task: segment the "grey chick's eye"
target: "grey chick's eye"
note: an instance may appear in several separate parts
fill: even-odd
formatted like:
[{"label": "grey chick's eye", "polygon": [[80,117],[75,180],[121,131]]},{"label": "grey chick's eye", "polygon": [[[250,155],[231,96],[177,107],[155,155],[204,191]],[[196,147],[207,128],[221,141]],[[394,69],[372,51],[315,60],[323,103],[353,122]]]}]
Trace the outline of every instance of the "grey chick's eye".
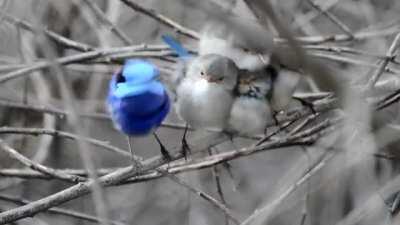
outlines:
[{"label": "grey chick's eye", "polygon": [[204,75],[206,74],[202,71],[201,70],[200,75],[204,76],[202,75]]},{"label": "grey chick's eye", "polygon": [[224,77],[220,77],[219,79],[218,77],[218,81],[223,81],[224,79]]}]

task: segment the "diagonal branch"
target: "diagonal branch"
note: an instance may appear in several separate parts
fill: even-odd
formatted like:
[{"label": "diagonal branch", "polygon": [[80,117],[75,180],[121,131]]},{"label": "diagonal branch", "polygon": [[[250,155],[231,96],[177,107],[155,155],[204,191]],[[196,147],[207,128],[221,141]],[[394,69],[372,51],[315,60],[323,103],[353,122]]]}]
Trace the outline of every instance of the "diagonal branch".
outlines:
[{"label": "diagonal branch", "polygon": [[352,38],[354,38],[354,36],[349,27],[345,24],[338,18],[332,13],[326,10],[324,10],[317,4],[312,0],[307,0],[308,3],[314,8],[324,15],[341,29],[341,30]]},{"label": "diagonal branch", "polygon": [[[98,146],[104,148],[104,149],[120,155],[130,157],[131,155],[130,153],[110,144],[105,141],[102,141],[97,139],[81,136],[71,133],[63,131],[50,129],[40,128],[35,128],[15,127],[0,127],[0,134],[16,134],[33,135],[37,136],[38,135],[47,135],[67,138],[67,139],[84,141],[96,146]],[[138,161],[141,158],[137,158]]]},{"label": "diagonal branch", "polygon": [[[47,213],[51,214],[55,214],[62,215],[70,217],[88,221],[98,223],[101,221],[98,217],[87,214],[84,213],[62,208],[55,207],[53,208],[49,209],[48,208]],[[22,199],[18,197],[6,195],[0,195],[0,200],[11,202],[18,205],[25,205],[30,203],[31,201],[24,199]],[[116,225],[124,225],[126,224],[121,222],[115,221],[110,221],[111,224]]]},{"label": "diagonal branch", "polygon": [[71,48],[76,50],[85,52],[88,51],[94,50],[94,47],[91,46],[87,44],[75,41],[51,31],[46,28],[38,27],[36,27],[27,21],[13,17],[13,16],[8,14],[1,10],[0,14],[3,15],[3,19],[8,22],[20,27],[26,30],[34,33],[38,31],[41,31],[54,41],[68,48]]},{"label": "diagonal branch", "polygon": [[65,173],[56,170],[34,162],[27,158],[5,143],[4,140],[0,139],[0,148],[4,151],[11,157],[17,160],[24,165],[32,169],[40,172],[44,174],[52,176],[59,179],[73,183],[75,183],[86,180],[85,178],[78,176]]},{"label": "diagonal branch", "polygon": [[385,70],[390,61],[394,60],[396,56],[395,54],[397,50],[400,46],[400,33],[398,33],[394,39],[391,45],[386,54],[386,58],[383,60],[381,62],[378,69],[376,71],[373,75],[368,81],[367,86],[366,84],[367,90],[368,90],[372,88],[379,79]]},{"label": "diagonal branch", "polygon": [[139,5],[131,0],[119,0],[121,1],[132,9],[143,14],[148,16],[165,25],[172,28],[177,32],[182,34],[188,37],[198,40],[199,38],[199,34],[195,31],[185,27],[182,25],[163,15],[155,12],[153,9],[147,9]]},{"label": "diagonal branch", "polygon": [[133,44],[127,34],[120,29],[110,21],[102,10],[91,0],[83,0],[89,7],[94,13],[98,18],[100,22],[110,29],[123,43],[127,45],[131,45]]}]

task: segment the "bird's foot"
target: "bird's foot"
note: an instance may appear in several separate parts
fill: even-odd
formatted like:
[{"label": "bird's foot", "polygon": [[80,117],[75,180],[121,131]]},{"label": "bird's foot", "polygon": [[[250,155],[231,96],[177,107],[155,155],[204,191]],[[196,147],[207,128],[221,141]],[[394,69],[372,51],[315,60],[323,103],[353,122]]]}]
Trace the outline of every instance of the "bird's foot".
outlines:
[{"label": "bird's foot", "polygon": [[183,157],[184,155],[185,160],[187,160],[189,154],[191,154],[191,150],[188,143],[187,142],[186,138],[183,138],[181,144],[181,150]]},{"label": "bird's foot", "polygon": [[[268,132],[268,126],[265,126],[264,129],[263,134],[264,132],[264,136],[267,136]],[[275,122],[276,122],[276,121],[275,120]]]},{"label": "bird's foot", "polygon": [[279,124],[278,118],[277,117],[279,113],[280,115],[281,111],[275,111],[272,113],[272,117],[274,121],[275,125],[276,126],[280,125]]},{"label": "bird's foot", "polygon": [[190,154],[191,154],[191,150],[189,145],[186,139],[186,137],[188,129],[188,124],[186,124],[184,132],[181,143],[181,152],[185,159],[186,161],[189,153]]},{"label": "bird's foot", "polygon": [[164,146],[165,145],[161,145],[160,147],[160,151],[162,156],[164,160],[168,161],[168,162],[172,160],[172,158],[169,152]]},{"label": "bird's foot", "polygon": [[293,98],[297,100],[304,106],[309,108],[314,115],[317,114],[316,109],[315,111],[314,104],[312,102],[305,100],[301,98],[293,97]]},{"label": "bird's foot", "polygon": [[161,141],[155,132],[153,133],[156,140],[159,145],[161,154],[164,160],[169,161],[167,162],[171,161],[172,158],[169,152]]},{"label": "bird's foot", "polygon": [[236,132],[225,130],[223,130],[222,133],[226,135],[229,139],[232,143],[234,139],[235,138]]}]

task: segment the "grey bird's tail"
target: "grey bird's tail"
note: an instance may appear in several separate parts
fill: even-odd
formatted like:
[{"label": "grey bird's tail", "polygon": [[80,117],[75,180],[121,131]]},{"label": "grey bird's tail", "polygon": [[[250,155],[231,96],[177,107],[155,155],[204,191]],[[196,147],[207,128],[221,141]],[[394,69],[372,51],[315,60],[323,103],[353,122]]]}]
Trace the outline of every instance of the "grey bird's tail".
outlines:
[{"label": "grey bird's tail", "polygon": [[171,49],[175,51],[175,52],[180,58],[185,59],[192,57],[192,54],[188,53],[190,52],[185,48],[183,46],[178,40],[173,37],[169,35],[162,35],[162,39]]}]

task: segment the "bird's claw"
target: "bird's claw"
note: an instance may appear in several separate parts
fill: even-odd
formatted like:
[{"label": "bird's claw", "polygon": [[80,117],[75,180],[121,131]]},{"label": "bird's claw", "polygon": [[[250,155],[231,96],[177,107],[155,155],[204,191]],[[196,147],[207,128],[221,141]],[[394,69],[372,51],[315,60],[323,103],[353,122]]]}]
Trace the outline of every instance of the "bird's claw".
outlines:
[{"label": "bird's claw", "polygon": [[186,138],[183,138],[182,141],[181,151],[183,156],[184,156],[185,160],[187,160],[188,153],[189,154],[191,154],[191,150],[186,140]]},{"label": "bird's claw", "polygon": [[297,100],[304,106],[309,108],[314,115],[317,114],[316,109],[315,111],[314,104],[312,102],[299,98],[294,98]]},{"label": "bird's claw", "polygon": [[233,141],[235,136],[235,132],[225,130],[221,132],[226,135],[232,143]]},{"label": "bird's claw", "polygon": [[162,143],[157,134],[154,132],[153,134],[156,140],[160,147],[160,151],[163,158],[164,159],[169,162],[172,158],[169,152],[166,148]]},{"label": "bird's claw", "polygon": [[277,111],[273,112],[273,113],[272,117],[275,123],[275,126],[278,126],[279,124],[279,122],[277,118],[277,115],[280,114],[280,111]]},{"label": "bird's claw", "polygon": [[162,156],[164,160],[168,161],[168,162],[172,160],[172,158],[170,154],[166,148],[162,145],[161,147],[160,145],[160,151]]}]

